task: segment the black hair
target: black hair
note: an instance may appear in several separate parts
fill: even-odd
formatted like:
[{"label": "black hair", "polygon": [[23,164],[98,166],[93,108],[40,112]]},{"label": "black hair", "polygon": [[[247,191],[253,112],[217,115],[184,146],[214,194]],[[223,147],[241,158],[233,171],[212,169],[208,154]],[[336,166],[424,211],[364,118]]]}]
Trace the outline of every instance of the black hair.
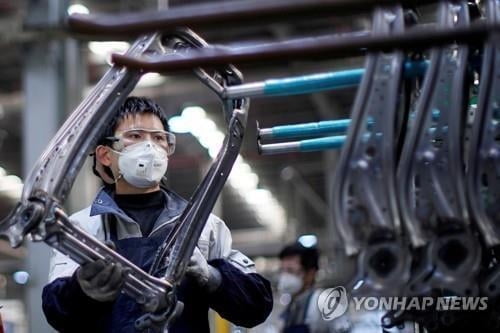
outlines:
[{"label": "black hair", "polygon": [[165,130],[169,131],[168,122],[164,110],[154,101],[146,97],[128,96],[122,105],[117,111],[115,117],[111,120],[98,141],[97,145],[110,145],[111,143],[107,138],[114,136],[114,133],[120,121],[129,116],[133,116],[139,114],[143,114],[150,113],[156,115],[161,121]]},{"label": "black hair", "polygon": [[[112,142],[109,138],[114,136],[115,131],[118,126],[119,122],[128,116],[134,116],[138,114],[153,114],[157,116],[162,123],[165,130],[169,131],[168,122],[165,113],[161,106],[152,100],[146,97],[129,96],[125,100],[123,104],[119,107],[114,118],[109,122],[105,130],[101,135],[97,142],[97,145],[106,145],[110,146]],[[96,169],[96,156],[94,155],[93,167],[92,168],[94,174],[99,177],[100,176]],[[104,166],[104,171],[109,177],[114,178],[110,168]]]},{"label": "black hair", "polygon": [[319,266],[319,251],[317,247],[304,247],[300,242],[295,242],[284,247],[281,251],[279,255],[279,259],[283,259],[286,257],[294,256],[298,255],[300,258],[300,262],[302,267],[305,271],[312,269],[318,270]]}]

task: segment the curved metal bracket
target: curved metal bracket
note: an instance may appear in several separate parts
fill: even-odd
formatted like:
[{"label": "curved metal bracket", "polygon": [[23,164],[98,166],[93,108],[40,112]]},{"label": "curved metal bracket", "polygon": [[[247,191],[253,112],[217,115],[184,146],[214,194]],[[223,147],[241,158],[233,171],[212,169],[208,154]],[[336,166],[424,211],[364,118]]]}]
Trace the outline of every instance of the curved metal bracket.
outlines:
[{"label": "curved metal bracket", "polygon": [[[399,97],[401,92],[404,61],[404,54],[399,50],[391,53],[371,53],[366,61],[366,72],[359,89],[351,116],[352,120],[336,171],[332,199],[332,207],[337,227],[343,238],[347,255],[359,254],[357,273],[353,283],[363,280],[363,284],[355,292],[362,294],[390,294],[397,295],[409,277],[411,263],[409,253],[399,238],[401,228],[396,196],[395,173],[395,128]],[[374,14],[373,34],[388,35],[404,31],[405,17],[401,7],[377,9]],[[363,233],[355,234],[354,228],[363,229]]]},{"label": "curved metal bracket", "polygon": [[[451,45],[431,51],[431,64],[424,82],[423,92],[417,104],[415,120],[409,122],[410,132],[404,146],[398,172],[400,181],[398,189],[401,209],[409,237],[415,250],[422,247],[420,251],[414,251],[414,258],[419,264],[412,274],[412,278],[408,285],[408,293],[413,294],[428,294],[432,289],[443,288],[460,295],[470,295],[476,293],[475,279],[477,275],[481,258],[481,250],[477,241],[469,229],[469,220],[465,192],[463,159],[462,155],[464,94],[468,55],[468,45]],[[439,26],[451,26],[464,27],[469,25],[468,1],[460,1],[455,3],[445,2],[439,6]]]},{"label": "curved metal bracket", "polygon": [[[100,259],[121,264],[129,270],[124,277],[123,291],[144,307],[149,315],[138,322],[162,328],[178,310],[180,304],[174,299],[167,297],[173,293],[183,274],[201,232],[238,154],[246,123],[249,100],[244,98],[234,99],[222,99],[225,117],[229,119],[229,130],[222,150],[211,169],[189,202],[176,231],[175,239],[167,239],[169,260],[172,265],[167,271],[167,278],[158,278],[148,274],[72,223],[61,208],[62,204],[87,156],[123,101],[136,85],[144,71],[137,71],[115,65],[105,75],[89,95],[63,125],[40,158],[26,180],[21,201],[14,212],[0,224],[0,233],[8,237],[13,246],[19,246],[28,232],[34,241],[43,241],[80,264]],[[132,57],[148,54],[154,56],[168,54],[176,57],[176,45],[165,45],[163,36],[155,34],[139,38],[126,53]],[[237,69],[230,65],[221,67],[217,80],[222,84],[240,84],[243,78]],[[190,47],[205,47],[207,43],[187,29],[168,35],[174,40],[181,40]],[[208,75],[202,68],[194,71],[200,79],[211,88],[218,87],[212,82],[208,82]]]},{"label": "curved metal bracket", "polygon": [[[202,68],[197,68],[193,69],[195,74],[201,82],[214,92],[223,103],[225,120],[228,124],[232,116],[232,113],[235,108],[241,108],[244,103],[248,104],[250,99],[241,97],[237,98],[228,97],[226,93],[226,87],[239,85],[243,83],[243,75],[235,66],[225,64],[216,67],[216,76],[210,75]],[[179,52],[184,56],[192,50],[201,49],[211,47],[208,43],[190,29],[186,28],[178,28],[171,32],[162,34],[162,44],[171,48],[175,52]]]},{"label": "curved metal bracket", "polygon": [[[468,201],[471,213],[487,246],[491,247],[500,245],[500,215],[498,215],[500,198],[500,110],[500,33],[494,33],[486,43],[483,52],[483,64],[481,69],[478,105],[474,118],[474,123],[470,143],[468,163],[467,182]],[[500,0],[491,0],[486,3],[487,20],[491,22],[500,22]]]},{"label": "curved metal bracket", "polygon": [[[376,53],[368,55],[365,73],[357,94],[351,117],[352,119],[336,171],[332,205],[337,225],[343,237],[348,255],[357,254],[360,249],[359,241],[354,234],[353,223],[356,214],[364,219],[362,228],[369,228],[369,232],[382,229],[394,232],[399,228],[399,218],[394,191],[394,153],[391,146],[394,138],[394,120],[402,75],[404,55],[400,51],[388,54]],[[389,35],[404,29],[404,17],[402,9],[396,7],[389,9],[378,9],[374,15],[373,34]]]},{"label": "curved metal bracket", "polygon": [[[461,118],[463,103],[464,80],[467,67],[468,47],[460,45],[431,50],[431,64],[424,81],[423,91],[417,104],[414,120],[409,123],[410,131],[404,145],[398,171],[398,194],[404,222],[413,247],[418,247],[428,243],[430,235],[425,235],[425,227],[431,228],[436,226],[426,222],[436,219],[458,219],[468,225],[468,216],[466,208],[464,184],[463,185],[464,171],[462,165]],[[467,26],[469,22],[466,1],[459,6],[449,3],[441,3],[439,25],[447,27],[452,26]]]}]

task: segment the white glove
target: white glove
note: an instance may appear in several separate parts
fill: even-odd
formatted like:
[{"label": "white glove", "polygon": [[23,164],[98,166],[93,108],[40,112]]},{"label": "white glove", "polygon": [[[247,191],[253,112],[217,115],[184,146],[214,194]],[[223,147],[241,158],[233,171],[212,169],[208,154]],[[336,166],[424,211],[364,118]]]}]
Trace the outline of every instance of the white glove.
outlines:
[{"label": "white glove", "polygon": [[198,247],[195,247],[193,254],[190,259],[188,266],[186,269],[186,274],[190,275],[196,280],[199,285],[205,288],[210,292],[214,291],[218,288],[221,283],[221,276],[219,271],[213,266],[209,265],[207,261],[201,252]]}]

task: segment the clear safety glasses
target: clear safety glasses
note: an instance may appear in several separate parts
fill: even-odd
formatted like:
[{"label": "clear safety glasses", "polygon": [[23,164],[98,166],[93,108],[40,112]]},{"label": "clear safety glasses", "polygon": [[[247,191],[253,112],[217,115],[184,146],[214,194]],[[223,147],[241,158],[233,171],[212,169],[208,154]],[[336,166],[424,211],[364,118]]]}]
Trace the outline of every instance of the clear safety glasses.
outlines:
[{"label": "clear safety glasses", "polygon": [[169,132],[161,130],[155,130],[140,128],[133,128],[120,132],[115,136],[106,138],[113,141],[113,148],[120,151],[125,148],[134,144],[149,140],[149,141],[153,142],[166,151],[168,156],[174,154],[176,141],[175,135]]}]

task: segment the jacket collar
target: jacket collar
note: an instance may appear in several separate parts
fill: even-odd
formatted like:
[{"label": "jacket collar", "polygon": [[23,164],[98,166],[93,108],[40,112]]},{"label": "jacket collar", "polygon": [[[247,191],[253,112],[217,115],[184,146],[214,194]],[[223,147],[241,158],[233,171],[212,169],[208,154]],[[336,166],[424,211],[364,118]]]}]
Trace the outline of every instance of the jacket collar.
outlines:
[{"label": "jacket collar", "polygon": [[[135,223],[116,203],[113,198],[114,190],[103,186],[98,193],[91,206],[90,216],[109,214],[113,214],[125,221]],[[174,217],[179,216],[187,205],[187,201],[174,192],[162,187],[161,190],[166,197],[166,205],[158,219],[160,221],[170,220]]]},{"label": "jacket collar", "polygon": [[166,221],[171,219],[182,214],[187,205],[187,201],[179,195],[174,192],[162,187],[161,189],[166,197],[166,207],[160,215],[157,221]]}]

